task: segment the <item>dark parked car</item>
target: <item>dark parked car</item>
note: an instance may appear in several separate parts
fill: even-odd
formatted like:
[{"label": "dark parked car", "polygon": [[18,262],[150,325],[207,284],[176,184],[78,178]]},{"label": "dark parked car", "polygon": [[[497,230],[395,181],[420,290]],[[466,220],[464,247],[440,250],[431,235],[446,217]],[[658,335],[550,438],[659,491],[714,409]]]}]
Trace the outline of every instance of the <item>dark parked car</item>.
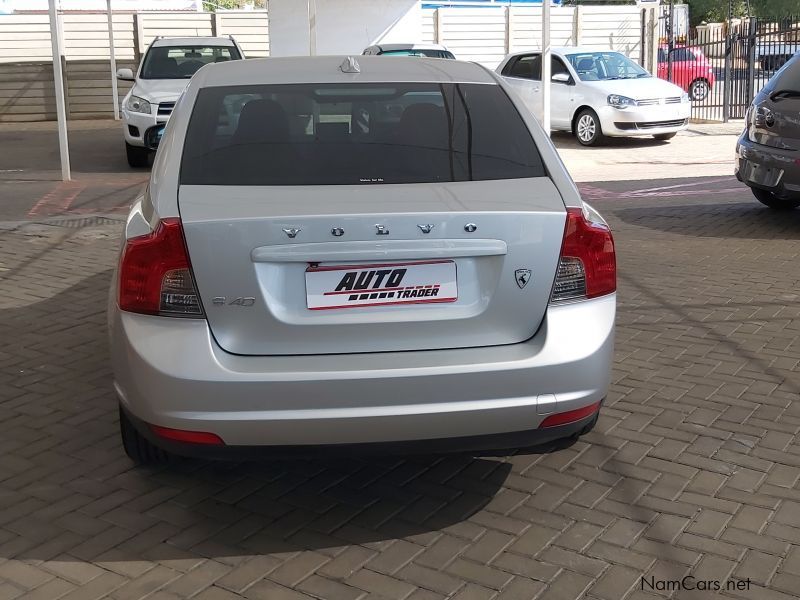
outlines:
[{"label": "dark parked car", "polygon": [[777,209],[788,209],[800,206],[800,116],[800,55],[796,55],[778,71],[756,97],[747,112],[745,129],[737,142],[736,177],[750,187],[758,200],[769,207]]}]

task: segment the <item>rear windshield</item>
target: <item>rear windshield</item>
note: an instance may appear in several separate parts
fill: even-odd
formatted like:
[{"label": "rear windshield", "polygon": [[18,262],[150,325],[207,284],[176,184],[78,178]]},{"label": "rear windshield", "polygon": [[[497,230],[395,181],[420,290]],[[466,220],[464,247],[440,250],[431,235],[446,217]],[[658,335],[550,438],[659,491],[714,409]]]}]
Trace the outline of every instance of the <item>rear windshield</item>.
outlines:
[{"label": "rear windshield", "polygon": [[445,51],[433,49],[404,49],[402,50],[385,50],[380,52],[380,55],[387,56],[417,56],[435,58],[440,58],[455,59],[454,55],[448,51]]},{"label": "rear windshield", "polygon": [[188,127],[181,167],[181,183],[200,185],[321,185],[445,182],[539,177],[545,174],[541,158],[523,120],[503,90],[497,85],[404,83],[400,84],[305,84],[242,86],[206,88],[200,91]]},{"label": "rear windshield", "polygon": [[225,62],[241,58],[237,49],[231,46],[214,46],[193,45],[189,46],[156,46],[149,49],[144,60],[140,76],[143,79],[189,79],[198,69],[209,63]]}]

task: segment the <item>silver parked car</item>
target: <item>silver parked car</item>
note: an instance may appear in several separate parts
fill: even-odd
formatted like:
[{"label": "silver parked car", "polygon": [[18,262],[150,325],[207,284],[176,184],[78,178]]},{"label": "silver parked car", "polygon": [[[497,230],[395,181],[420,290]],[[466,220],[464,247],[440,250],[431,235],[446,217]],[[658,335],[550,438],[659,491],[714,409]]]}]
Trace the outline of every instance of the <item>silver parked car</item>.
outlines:
[{"label": "silver parked car", "polygon": [[434,58],[455,59],[455,56],[444,45],[429,43],[422,44],[416,43],[395,43],[393,44],[387,44],[373,45],[366,48],[362,54],[367,55],[396,56],[412,56]]},{"label": "silver parked car", "polygon": [[745,129],[737,142],[735,173],[738,179],[750,187],[757,200],[773,209],[791,209],[800,206],[800,116],[800,54],[797,54],[779,70],[756,96],[746,115]]},{"label": "silver parked car", "polygon": [[195,75],[173,112],[157,155],[147,193],[131,207],[109,306],[111,350],[124,446],[131,459],[143,463],[164,460],[169,453],[203,456],[238,456],[269,449],[273,454],[317,447],[415,451],[496,449],[523,446],[581,434],[592,428],[609,385],[614,333],[616,273],[614,244],[608,225],[581,198],[549,140],[530,113],[497,74],[471,62],[367,57],[270,58],[205,66]]}]

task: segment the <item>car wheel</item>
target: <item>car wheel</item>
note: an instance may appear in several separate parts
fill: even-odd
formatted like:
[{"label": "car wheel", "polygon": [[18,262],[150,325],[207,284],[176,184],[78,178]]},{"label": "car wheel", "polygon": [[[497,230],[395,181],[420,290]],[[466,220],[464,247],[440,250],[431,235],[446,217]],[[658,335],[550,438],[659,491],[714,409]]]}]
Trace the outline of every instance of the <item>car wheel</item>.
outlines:
[{"label": "car wheel", "polygon": [[169,454],[152,444],[137,431],[122,408],[120,406],[119,411],[120,432],[124,449],[129,458],[139,465],[145,465],[162,464],[169,461]]},{"label": "car wheel", "polygon": [[800,199],[791,199],[782,197],[763,189],[755,188],[751,188],[751,190],[756,199],[763,204],[773,209],[780,210],[788,210],[796,208],[800,205]]},{"label": "car wheel", "polygon": [[662,141],[667,141],[672,139],[678,134],[675,132],[671,132],[669,133],[656,134],[652,137],[657,140]]},{"label": "car wheel", "polygon": [[690,84],[689,95],[692,100],[701,101],[706,99],[710,91],[710,88],[708,82],[702,79],[696,79]]},{"label": "car wheel", "polygon": [[130,145],[126,141],[126,155],[129,166],[136,168],[140,168],[147,167],[148,165],[150,151],[145,148]]},{"label": "car wheel", "polygon": [[584,109],[578,115],[575,121],[575,125],[574,132],[580,144],[587,146],[597,145],[602,140],[603,136],[600,123],[596,113],[590,109]]}]

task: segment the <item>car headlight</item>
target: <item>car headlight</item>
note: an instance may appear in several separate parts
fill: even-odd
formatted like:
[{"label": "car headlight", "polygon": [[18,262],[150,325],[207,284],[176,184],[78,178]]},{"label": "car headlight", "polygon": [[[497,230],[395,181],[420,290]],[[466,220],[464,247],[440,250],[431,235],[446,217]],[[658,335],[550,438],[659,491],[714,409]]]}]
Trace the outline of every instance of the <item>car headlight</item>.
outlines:
[{"label": "car headlight", "polygon": [[150,114],[151,112],[151,106],[149,102],[142,98],[137,96],[131,95],[126,104],[127,109],[133,112],[137,112],[141,113]]},{"label": "car headlight", "polygon": [[628,97],[623,96],[615,94],[610,94],[607,99],[608,104],[614,107],[619,108],[624,108],[628,106],[637,106],[637,101]]}]

